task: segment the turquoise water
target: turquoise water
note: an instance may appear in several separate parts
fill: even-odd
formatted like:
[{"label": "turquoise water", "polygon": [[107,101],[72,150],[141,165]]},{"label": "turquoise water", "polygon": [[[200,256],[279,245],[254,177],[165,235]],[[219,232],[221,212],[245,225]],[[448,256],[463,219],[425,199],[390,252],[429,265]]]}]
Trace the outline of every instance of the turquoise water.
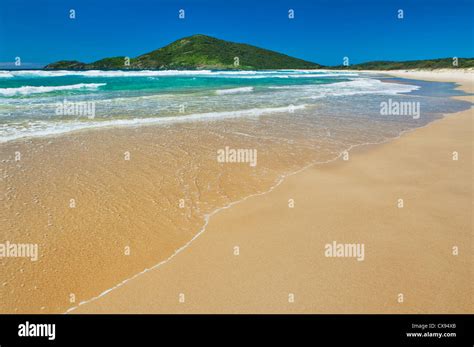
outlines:
[{"label": "turquoise water", "polygon": [[[300,70],[255,71],[72,71],[0,71],[0,143],[21,138],[60,134],[76,130],[103,127],[191,121],[237,117],[256,117],[269,114],[304,115],[311,117],[310,122],[317,122],[319,116],[349,119],[386,121],[387,126],[395,122],[408,127],[422,125],[443,113],[456,111],[468,107],[468,103],[452,100],[447,97],[458,94],[453,84],[403,80],[363,74]],[[390,98],[395,98],[419,102],[423,107],[423,116],[420,120],[407,117],[380,117],[380,103]]]}]

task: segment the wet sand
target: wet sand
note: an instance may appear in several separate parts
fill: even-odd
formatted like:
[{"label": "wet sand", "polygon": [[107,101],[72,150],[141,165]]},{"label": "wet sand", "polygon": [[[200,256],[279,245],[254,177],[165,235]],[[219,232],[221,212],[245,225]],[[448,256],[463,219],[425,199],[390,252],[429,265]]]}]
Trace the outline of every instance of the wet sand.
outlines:
[{"label": "wet sand", "polygon": [[[74,313],[270,313],[465,313],[473,311],[472,295],[473,121],[472,109],[445,118],[405,134],[387,144],[361,147],[350,152],[349,160],[314,166],[287,178],[270,193],[250,198],[218,213],[212,217],[205,231],[177,256],[165,264],[76,309]],[[330,258],[325,256],[325,245],[334,241],[344,243],[364,243],[366,256],[362,262],[352,258]],[[458,81],[466,91],[473,91],[473,76],[456,80],[454,75],[438,73],[412,73],[406,77],[433,80]],[[453,151],[459,152],[459,160],[453,160]],[[293,199],[295,207],[289,208],[289,199]],[[399,199],[403,199],[403,208],[398,208]],[[453,254],[453,246],[458,248],[457,255]],[[472,101],[472,96],[460,97]]]},{"label": "wet sand", "polygon": [[[254,123],[265,128],[265,120],[261,118],[207,123],[203,122],[180,124],[167,127],[142,127],[78,132],[62,136],[21,141],[2,144],[1,151],[2,158],[1,177],[2,191],[0,217],[3,227],[0,236],[4,243],[38,245],[38,261],[32,261],[28,258],[0,257],[2,284],[0,288],[2,296],[0,312],[20,313],[25,312],[64,312],[71,307],[168,258],[194,237],[205,224],[207,215],[219,208],[255,193],[267,191],[285,171],[291,172],[301,167],[301,163],[314,160],[311,148],[294,146],[290,152],[287,145],[267,139],[247,137],[230,133],[225,129],[250,129]],[[219,163],[216,159],[217,149],[231,148],[258,149],[258,165],[254,168],[248,163]],[[318,153],[321,159],[334,155],[328,146],[327,151]]]}]

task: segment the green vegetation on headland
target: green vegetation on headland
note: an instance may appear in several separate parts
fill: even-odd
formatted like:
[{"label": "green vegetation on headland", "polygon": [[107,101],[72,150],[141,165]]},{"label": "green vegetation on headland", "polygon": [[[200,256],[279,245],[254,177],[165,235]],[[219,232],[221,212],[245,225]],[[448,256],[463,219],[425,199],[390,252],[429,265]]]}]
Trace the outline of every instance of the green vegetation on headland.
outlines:
[{"label": "green vegetation on headland", "polygon": [[156,69],[165,70],[169,69],[182,70],[214,69],[219,70],[227,70],[298,69],[305,69],[372,70],[425,69],[474,68],[474,58],[458,58],[456,67],[452,58],[397,62],[389,61],[377,61],[345,66],[323,66],[319,64],[295,58],[276,52],[242,43],[235,43],[199,34],[180,39],[164,47],[134,58],[122,56],[102,59],[92,63],[85,63],[77,61],[60,61],[46,65],[44,69],[55,70],[59,69],[74,70],[127,70]]},{"label": "green vegetation on headland", "polygon": [[60,61],[47,65],[44,69],[74,69],[87,70],[91,69],[120,70],[130,69],[134,70],[143,69],[218,69],[252,70],[265,69],[315,69],[323,67],[318,64],[291,57],[280,53],[245,44],[229,42],[204,35],[194,35],[176,41],[164,47],[134,58],[118,57],[107,58],[88,64],[75,61]]},{"label": "green vegetation on headland", "polygon": [[442,58],[440,59],[419,60],[411,61],[403,61],[399,62],[391,61],[376,61],[346,66],[341,65],[339,66],[325,67],[331,69],[342,70],[346,69],[351,70],[398,70],[411,69],[430,70],[439,69],[474,68],[474,58],[457,58],[457,66],[455,65],[456,61],[452,58]]}]

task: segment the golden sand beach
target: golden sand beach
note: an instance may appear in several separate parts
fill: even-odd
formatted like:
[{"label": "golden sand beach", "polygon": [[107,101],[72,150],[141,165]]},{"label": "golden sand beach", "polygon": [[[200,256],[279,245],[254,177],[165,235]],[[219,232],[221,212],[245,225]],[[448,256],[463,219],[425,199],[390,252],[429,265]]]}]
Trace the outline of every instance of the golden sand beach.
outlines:
[{"label": "golden sand beach", "polygon": [[[313,160],[310,148],[293,148],[291,152],[271,139],[244,137],[230,133],[225,129],[250,128],[254,119],[218,122],[219,126],[202,122],[160,127],[147,127],[81,131],[63,136],[15,141],[2,144],[2,189],[5,193],[1,200],[0,220],[4,221],[1,238],[12,244],[38,244],[38,258],[35,262],[28,257],[0,257],[2,273],[2,298],[0,312],[61,312],[166,259],[193,238],[205,224],[206,216],[216,209],[255,193],[267,191],[283,173],[295,171],[303,162]],[[223,149],[227,146],[234,148],[257,148],[259,166],[243,165],[223,165],[216,161],[216,148]],[[323,159],[332,155],[329,146],[327,152],[317,153]]]},{"label": "golden sand beach", "polygon": [[[132,280],[104,296],[80,306],[74,313],[153,313],[465,313],[473,311],[472,292],[473,124],[473,115],[471,109],[444,118],[383,145],[365,146],[352,151],[348,161],[339,160],[329,164],[313,166],[285,179],[283,183],[267,194],[252,197],[218,213],[212,217],[205,231],[177,256],[167,263]],[[394,72],[394,76],[441,81],[456,81],[468,92],[474,92],[472,73]],[[352,258],[325,258],[325,245],[334,242],[364,242],[366,258],[362,262]],[[397,199],[403,199],[403,208],[399,208]],[[453,151],[459,154],[458,160],[453,160]],[[294,200],[294,208],[289,207],[289,199]],[[472,101],[472,95],[461,98]]]},{"label": "golden sand beach", "polygon": [[[251,119],[222,121],[218,124],[180,123],[157,133],[153,127],[125,128],[96,131],[81,131],[65,136],[11,142],[2,145],[2,182],[5,188],[0,219],[5,226],[3,239],[39,244],[39,259],[0,259],[3,270],[1,312],[146,313],[359,313],[422,312],[435,313],[472,312],[472,144],[472,109],[448,116],[384,144],[359,147],[350,152],[349,159],[311,166],[281,180],[282,175],[288,174],[315,160],[314,152],[305,147],[282,143],[270,138],[255,138],[236,135],[248,130],[275,126],[269,117],[261,117],[258,124]],[[218,166],[214,150],[229,145],[234,148],[257,148],[259,165],[254,168],[248,165]],[[474,92],[472,73],[396,72],[397,77],[459,82],[464,90]],[[335,243],[364,243],[364,259],[325,257],[325,245]],[[318,161],[330,160],[339,149],[336,144],[326,144],[318,154]],[[276,134],[292,130],[275,128]],[[458,160],[453,160],[453,151],[458,153]],[[399,208],[399,199],[403,199],[403,208]],[[19,153],[22,160],[12,159]],[[472,95],[461,98],[472,101]]]}]

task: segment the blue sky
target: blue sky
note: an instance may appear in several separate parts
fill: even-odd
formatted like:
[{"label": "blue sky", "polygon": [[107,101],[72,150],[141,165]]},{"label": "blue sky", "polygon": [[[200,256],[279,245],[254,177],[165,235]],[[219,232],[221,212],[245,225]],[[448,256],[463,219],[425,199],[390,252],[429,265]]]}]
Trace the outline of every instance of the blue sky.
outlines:
[{"label": "blue sky", "polygon": [[[205,34],[232,41],[248,43],[326,65],[341,64],[344,56],[349,57],[351,64],[374,60],[404,60],[449,57],[474,57],[474,0],[380,0],[374,1],[323,0],[99,0],[0,0],[0,63],[13,62],[18,55],[26,68],[28,63],[43,64],[65,59],[89,62],[105,57],[120,55],[133,57],[161,47],[179,38],[198,33]],[[187,17],[183,20],[178,19],[178,9],[185,9]],[[76,20],[69,19],[69,9],[76,9]],[[397,19],[397,9],[404,9],[404,20]],[[295,12],[295,19],[288,20],[288,11],[291,7]]]}]

